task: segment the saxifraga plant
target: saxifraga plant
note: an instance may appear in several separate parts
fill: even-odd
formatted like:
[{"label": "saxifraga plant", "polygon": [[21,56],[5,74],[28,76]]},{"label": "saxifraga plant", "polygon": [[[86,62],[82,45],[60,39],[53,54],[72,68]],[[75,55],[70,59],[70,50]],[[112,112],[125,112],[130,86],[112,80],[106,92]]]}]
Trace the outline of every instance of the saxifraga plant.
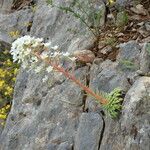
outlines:
[{"label": "saxifraga plant", "polygon": [[[64,75],[65,77],[69,79],[75,83],[89,95],[95,98],[102,106],[107,113],[113,118],[117,117],[118,113],[121,109],[121,103],[123,100],[121,97],[121,90],[117,89],[116,91],[116,89],[109,94],[98,94],[94,92],[92,92],[94,91],[80,82],[73,74],[66,70],[69,70],[65,68],[64,68],[62,64],[60,63],[64,60],[69,60],[74,61],[75,59],[71,54],[58,51],[58,47],[56,46],[51,46],[51,43],[44,43],[42,39],[32,37],[28,36],[25,36],[20,38],[13,42],[11,50],[11,53],[13,56],[14,61],[16,61],[21,64],[23,68],[31,69],[37,72],[46,71],[48,72],[55,71]],[[47,75],[46,78],[48,78]],[[44,81],[46,80],[45,78]]]},{"label": "saxifraga plant", "polygon": [[[52,61],[48,59],[49,60],[43,60],[46,63],[53,67],[53,69],[61,73],[66,77],[71,80],[75,83],[89,95],[95,98],[95,100],[96,100],[101,104],[103,108],[108,114],[109,115],[113,118],[116,118],[122,107],[121,103],[122,103],[123,100],[121,92],[122,92],[121,89],[117,88],[115,89],[110,93],[102,93],[101,95],[93,92],[90,88],[82,84],[79,80],[75,78],[75,76],[67,71],[62,67],[61,68],[58,64],[54,64],[50,62]],[[39,54],[35,54],[37,57],[38,58],[42,60],[40,56]]]},{"label": "saxifraga plant", "polygon": [[81,21],[81,24],[82,22],[94,36],[94,37],[98,38],[100,34],[101,19],[103,16],[103,11],[105,11],[105,8],[100,7],[102,6],[97,6],[90,0],[85,0],[80,2],[79,0],[74,0],[68,5],[67,6],[63,5],[62,6],[56,5],[54,0],[46,0],[47,4],[52,5],[50,6],[55,7],[65,12],[65,13],[69,13],[73,15],[73,16]]}]

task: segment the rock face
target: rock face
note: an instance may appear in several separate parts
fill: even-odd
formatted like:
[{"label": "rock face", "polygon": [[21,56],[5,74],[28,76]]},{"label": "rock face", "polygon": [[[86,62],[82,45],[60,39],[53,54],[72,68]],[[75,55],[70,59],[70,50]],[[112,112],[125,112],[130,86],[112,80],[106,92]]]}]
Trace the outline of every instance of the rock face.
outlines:
[{"label": "rock face", "polygon": [[148,77],[142,77],[136,81],[127,93],[125,97],[124,102],[122,114],[119,121],[111,121],[107,119],[106,124],[106,126],[102,143],[100,150],[114,149],[118,149],[116,150],[123,149],[127,149],[148,150],[150,147],[149,141],[150,125],[150,121],[149,116],[150,118],[149,112],[150,112],[149,108],[150,104],[150,78]]},{"label": "rock face", "polygon": [[[87,150],[119,150],[123,149],[128,150],[149,150],[150,132],[150,114],[149,110],[150,106],[150,77],[147,75],[150,71],[150,54],[148,51],[148,43],[141,45],[134,41],[130,41],[121,45],[116,61],[107,60],[92,64],[90,68],[86,66],[82,66],[75,70],[75,76],[82,81],[83,84],[88,85],[95,91],[111,92],[115,87],[120,87],[123,91],[127,92],[123,104],[123,110],[118,120],[112,120],[108,117],[104,116],[101,108],[99,104],[94,101],[91,97],[85,96],[85,93],[76,85],[61,75],[54,73],[49,74],[49,79],[47,83],[41,82],[45,74],[37,74],[31,71],[21,69],[17,79],[13,101],[13,104],[4,129],[0,136],[0,150]],[[53,45],[58,45],[62,51],[74,52],[79,49],[83,50],[91,48],[93,45],[92,35],[84,28],[79,21],[55,8],[48,6],[45,1],[41,0],[32,1],[36,7],[25,5],[19,10],[10,14],[13,2],[7,0],[0,2],[0,39],[6,43],[11,43],[17,36],[11,33],[19,33],[19,36],[30,34],[37,37],[43,37],[46,41],[51,40]],[[73,33],[70,28],[79,31]],[[58,0],[57,3],[65,3],[61,0]],[[101,2],[102,8],[104,8],[104,3]],[[123,0],[119,2],[123,4]],[[90,75],[90,81],[88,78]]]},{"label": "rock face", "polygon": [[82,150],[86,149],[87,150],[95,150],[99,148],[99,141],[100,143],[99,139],[102,133],[103,127],[103,121],[100,115],[95,113],[83,113],[80,118],[79,123],[80,121],[79,125],[75,139],[75,148],[73,149],[78,150]]}]

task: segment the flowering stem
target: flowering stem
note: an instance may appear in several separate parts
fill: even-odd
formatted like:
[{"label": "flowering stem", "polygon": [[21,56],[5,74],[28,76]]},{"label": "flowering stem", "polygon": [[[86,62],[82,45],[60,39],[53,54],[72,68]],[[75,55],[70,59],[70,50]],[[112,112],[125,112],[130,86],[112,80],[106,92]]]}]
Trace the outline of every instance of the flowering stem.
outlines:
[{"label": "flowering stem", "polygon": [[76,77],[67,71],[62,67],[58,66],[58,65],[53,63],[48,59],[42,59],[40,55],[38,53],[34,53],[35,56],[39,59],[45,61],[46,64],[50,65],[56,70],[59,72],[60,72],[68,78],[74,82],[79,86],[88,94],[89,94],[101,103],[101,104],[106,105],[108,102],[106,99],[99,95],[98,95],[95,93],[88,87],[84,85],[77,79],[76,78]]}]

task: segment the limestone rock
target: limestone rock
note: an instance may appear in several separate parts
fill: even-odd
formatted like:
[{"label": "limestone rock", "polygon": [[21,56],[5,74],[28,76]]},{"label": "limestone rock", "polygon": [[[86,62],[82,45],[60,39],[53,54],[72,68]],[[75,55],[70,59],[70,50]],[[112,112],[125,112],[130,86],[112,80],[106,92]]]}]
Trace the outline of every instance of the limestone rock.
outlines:
[{"label": "limestone rock", "polygon": [[140,60],[140,70],[142,74],[145,74],[150,72],[150,43],[145,43],[142,49],[141,53],[140,57],[141,55]]},{"label": "limestone rock", "polygon": [[[110,92],[114,89],[118,87],[119,88],[120,88],[124,91],[128,91],[131,85],[130,84],[128,81],[127,77],[125,73],[120,71],[118,68],[118,64],[117,62],[113,62],[109,60],[107,60],[102,63],[98,64],[93,64],[91,68],[90,77],[90,84],[89,84],[91,89],[93,89],[96,93],[100,94],[102,92]],[[100,104],[93,98],[91,98],[90,95],[87,99],[86,104],[86,109],[87,107],[89,111],[97,111],[95,112],[101,113],[102,110]]]},{"label": "limestone rock", "polygon": [[[118,86],[127,93],[123,105],[122,113],[119,120],[112,120],[106,116],[105,116],[100,104],[98,103],[92,98],[86,95],[82,89],[63,76],[56,73],[47,74],[49,78],[47,82],[43,84],[42,80],[45,74],[37,74],[31,71],[23,70],[21,69],[17,79],[12,107],[9,115],[7,119],[6,125],[0,136],[0,150],[69,150],[73,149],[90,150],[104,150],[137,149],[149,150],[149,109],[150,81],[149,77],[140,78],[136,73],[137,70],[141,70],[146,73],[149,69],[149,57],[145,48],[134,41],[130,41],[121,45],[117,59],[115,62],[108,60],[97,60],[90,50],[91,55],[95,60],[90,69],[84,66],[75,70],[74,74],[83,84],[88,86],[96,92],[109,92]],[[60,50],[73,53],[77,49],[81,50],[92,49],[94,42],[92,34],[82,25],[80,21],[68,14],[62,13],[61,11],[46,4],[46,1],[40,0],[35,0],[36,6],[35,12],[31,7],[23,7],[23,9],[10,13],[11,8],[14,1],[10,0],[2,0],[0,3],[0,41],[2,41],[2,45],[9,45],[17,37],[12,37],[10,33],[19,30],[20,36],[28,34],[37,37],[42,37],[46,41],[52,41],[52,45],[58,45]],[[102,19],[101,25],[103,25],[105,20],[105,4],[100,1],[93,1],[101,5],[94,5],[95,8],[103,8]],[[122,60],[129,60],[136,65],[136,69],[126,68],[131,63],[122,62]],[[117,4],[123,5],[131,0],[117,0]],[[65,3],[69,3],[70,1],[57,0],[58,5]],[[70,32],[70,28],[79,31],[77,32]],[[90,80],[87,79],[87,75],[90,75]],[[132,79],[134,81],[128,81]]]},{"label": "limestone rock", "polygon": [[[27,73],[25,71],[21,71],[18,77],[18,81],[16,85],[13,104],[12,109],[10,113],[4,130],[1,136],[1,149],[7,150],[12,149],[18,150],[23,149],[49,149],[47,148],[57,149],[63,147],[64,143],[69,143],[66,145],[69,149],[73,144],[73,138],[77,129],[79,115],[82,113],[82,98],[84,94],[80,88],[74,84],[67,80],[63,81],[56,80],[55,82],[50,82],[46,84],[42,82],[42,75],[39,74]],[[84,75],[87,68],[77,71],[76,74],[80,80],[84,82]],[[50,79],[53,80],[52,75],[50,75]]]},{"label": "limestone rock", "polygon": [[79,125],[75,139],[75,150],[95,150],[99,148],[99,143],[101,135],[103,128],[103,121],[100,115],[95,113],[83,113],[80,118],[79,123]]},{"label": "limestone rock", "polygon": [[148,77],[143,77],[141,78],[135,82],[131,89],[128,91],[126,96],[124,100],[124,104],[122,113],[120,117],[120,120],[116,121],[111,120],[106,118],[105,123],[106,123],[104,135],[100,149],[101,150],[114,150],[127,149],[133,150],[137,149],[138,150],[149,150],[150,146],[149,140],[150,128],[150,119],[149,121],[150,115],[149,116],[150,112],[149,108],[150,106],[150,100],[149,102],[150,96],[150,78]]},{"label": "limestone rock", "polygon": [[82,61],[80,62],[91,63],[94,61],[95,57],[94,53],[92,51],[88,50],[78,50],[74,52],[73,55],[73,56],[77,58],[77,60]]}]

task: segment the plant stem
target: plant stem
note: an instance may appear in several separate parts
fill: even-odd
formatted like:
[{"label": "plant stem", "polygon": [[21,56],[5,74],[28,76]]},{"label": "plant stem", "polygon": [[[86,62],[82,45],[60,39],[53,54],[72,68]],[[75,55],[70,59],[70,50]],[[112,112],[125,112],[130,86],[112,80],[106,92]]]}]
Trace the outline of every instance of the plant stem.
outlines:
[{"label": "plant stem", "polygon": [[69,79],[73,81],[74,82],[79,86],[88,94],[89,94],[101,103],[101,104],[106,105],[108,102],[106,99],[99,95],[98,95],[95,93],[88,87],[82,84],[80,80],[79,82],[78,78],[77,80],[75,76],[67,71],[62,67],[58,66],[57,64],[53,64],[49,59],[42,59],[40,55],[38,53],[34,53],[34,54],[38,59],[42,60],[47,64],[51,66],[56,70],[59,72],[60,72],[64,75]]},{"label": "plant stem", "polygon": [[[76,3],[77,3],[79,7],[78,7],[82,13],[86,15],[88,20],[89,16],[89,15],[84,8],[85,7],[81,7],[83,6],[77,1]],[[94,26],[95,30],[94,34],[97,38],[100,34],[99,31],[99,27]],[[95,20],[94,18],[96,17],[94,15],[93,18]],[[88,28],[92,29],[89,27],[88,27]],[[85,25],[87,26],[86,23]],[[89,7],[89,9],[90,9],[90,8]],[[87,22],[87,24],[88,24],[88,23]]]},{"label": "plant stem", "polygon": [[79,18],[88,28],[90,32],[91,30],[91,32],[96,38],[98,36],[91,28],[85,20],[81,17]]},{"label": "plant stem", "polygon": [[76,4],[77,3],[79,7],[78,7],[87,17],[88,20],[89,15],[79,2],[77,0]]},{"label": "plant stem", "polygon": [[73,16],[79,19],[80,19],[80,20],[84,25],[88,27],[89,31],[96,37],[97,37],[97,35],[91,28],[88,24],[88,22],[87,22],[82,18],[80,14],[76,13],[74,10],[70,9],[67,8],[69,7],[61,7],[54,5],[52,6],[55,7],[61,10],[65,9],[69,12],[73,14]]}]

